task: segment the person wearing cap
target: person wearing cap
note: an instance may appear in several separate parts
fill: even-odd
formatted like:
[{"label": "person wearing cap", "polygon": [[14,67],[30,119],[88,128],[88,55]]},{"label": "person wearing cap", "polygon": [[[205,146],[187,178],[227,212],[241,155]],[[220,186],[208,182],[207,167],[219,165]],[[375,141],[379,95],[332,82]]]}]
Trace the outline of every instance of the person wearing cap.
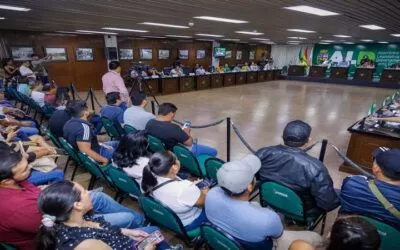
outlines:
[{"label": "person wearing cap", "polygon": [[281,183],[294,191],[301,197],[304,202],[305,209],[310,213],[318,212],[319,210],[326,211],[331,211],[341,204],[333,186],[333,182],[327,169],[321,161],[307,154],[304,149],[311,144],[311,126],[303,121],[296,120],[288,123],[284,129],[283,134],[284,145],[280,145],[265,147],[258,150],[256,154],[260,159],[262,163],[258,176],[259,180],[263,182],[270,181]]},{"label": "person wearing cap", "polygon": [[[340,195],[341,203],[341,207],[338,213],[347,214],[361,214],[382,220],[388,224],[392,225],[400,230],[400,158],[400,149],[391,149],[383,147],[380,147],[373,152],[373,158],[372,173],[377,178],[369,180],[366,176],[357,175],[346,177],[343,182]],[[392,208],[386,209],[383,203],[377,198],[374,189],[377,189],[386,200],[387,205],[391,204]]]},{"label": "person wearing cap", "polygon": [[287,250],[292,241],[298,239],[303,239],[315,245],[319,245],[323,239],[316,233],[305,231],[284,231],[283,225],[278,214],[271,209],[262,207],[252,202],[249,202],[250,195],[255,188],[256,181],[255,175],[259,170],[261,166],[261,161],[256,155],[249,155],[240,160],[225,163],[217,172],[218,186],[211,189],[206,196],[205,205],[206,218],[213,224],[219,227],[240,242],[244,249],[271,249],[273,244],[273,238],[278,250],[283,249]]}]

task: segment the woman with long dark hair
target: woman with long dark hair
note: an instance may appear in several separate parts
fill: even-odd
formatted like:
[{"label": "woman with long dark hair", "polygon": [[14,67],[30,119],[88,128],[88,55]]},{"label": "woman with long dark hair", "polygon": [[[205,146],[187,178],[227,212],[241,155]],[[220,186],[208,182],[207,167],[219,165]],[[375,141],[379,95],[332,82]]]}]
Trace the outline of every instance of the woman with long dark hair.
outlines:
[{"label": "woman with long dark hair", "polygon": [[[101,217],[93,217],[86,214],[93,208],[89,194],[89,191],[85,190],[80,184],[64,180],[52,184],[43,190],[39,196],[38,205],[40,211],[43,215],[42,224],[38,234],[37,244],[37,250],[52,250],[56,249],[63,250],[79,250],[83,249],[110,250],[135,249],[136,243],[148,237],[148,233],[140,230],[124,229],[119,229],[112,226]],[[158,249],[168,249],[169,247],[165,242],[161,242]],[[145,248],[149,250],[155,249],[154,241]]]},{"label": "woman with long dark hair", "polygon": [[176,175],[180,169],[180,162],[173,153],[169,152],[159,153],[159,152],[152,155],[147,166],[143,170],[143,174],[141,187],[145,194],[150,195],[154,198],[170,208],[176,213],[187,230],[197,229],[206,218],[203,208],[206,195],[209,189],[208,187],[204,188],[200,190],[194,183],[188,180],[183,180]]}]

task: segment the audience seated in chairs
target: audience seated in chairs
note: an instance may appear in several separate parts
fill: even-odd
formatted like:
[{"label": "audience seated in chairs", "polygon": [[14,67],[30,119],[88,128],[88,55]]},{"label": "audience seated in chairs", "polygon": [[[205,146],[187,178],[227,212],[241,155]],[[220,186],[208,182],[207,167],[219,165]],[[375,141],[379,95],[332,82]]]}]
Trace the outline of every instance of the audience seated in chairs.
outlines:
[{"label": "audience seated in chairs", "polygon": [[[373,154],[374,160],[372,168],[372,172],[376,178],[369,180],[364,176],[357,175],[346,177],[343,182],[340,195],[341,203],[340,213],[349,214],[360,214],[379,219],[388,224],[391,225],[400,230],[400,164],[400,149],[380,148],[375,150]],[[381,201],[375,193],[374,189],[377,189],[380,194],[387,200],[386,205]],[[386,209],[385,206],[391,207],[391,209]]]},{"label": "audience seated in chairs", "polygon": [[0,105],[0,111],[4,114],[0,114],[0,129],[2,133],[7,133],[6,128],[13,128],[13,130],[17,131],[17,136],[12,140],[17,141],[21,140],[24,141],[28,141],[30,136],[37,135],[40,133],[35,122],[30,120],[18,120],[14,117],[19,117],[23,119],[27,119],[25,113],[21,110],[15,108],[5,107]]},{"label": "audience seated in chairs", "polygon": [[98,162],[104,164],[108,164],[111,159],[113,153],[118,143],[117,141],[110,141],[106,143],[99,143],[92,127],[91,123],[89,122],[92,115],[93,115],[93,111],[89,110],[85,102],[81,101],[76,101],[71,105],[70,110],[72,117],[63,127],[63,136],[73,147],[81,152],[86,154],[93,159]]},{"label": "audience seated in chairs", "polygon": [[141,130],[139,132],[127,134],[122,137],[113,155],[112,159],[115,166],[121,168],[127,174],[135,180],[140,186],[142,182],[143,169],[146,167],[149,161],[150,154],[147,149],[149,144],[147,137]]},{"label": "audience seated in chairs", "polygon": [[217,171],[217,176],[219,187],[215,187],[210,190],[206,197],[205,208],[207,219],[212,223],[221,228],[242,244],[245,249],[272,249],[273,244],[272,239],[275,239],[278,250],[287,250],[292,240],[301,239],[312,242],[314,246],[321,244],[322,239],[317,233],[306,231],[284,231],[282,223],[278,214],[269,208],[264,208],[253,202],[249,202],[250,195],[255,188],[256,182],[255,175],[259,170],[261,166],[260,160],[255,155],[249,155],[242,159],[226,163]]},{"label": "audience seated in chairs", "polygon": [[132,106],[130,107],[124,112],[123,117],[124,123],[133,127],[138,130],[144,130],[149,120],[157,118],[151,113],[146,111],[145,108],[148,104],[148,100],[146,94],[143,92],[134,92],[131,96]]},{"label": "audience seated in chairs", "polygon": [[266,147],[261,149],[256,152],[262,163],[258,176],[259,180],[263,182],[268,181],[278,182],[288,187],[294,191],[302,198],[306,210],[311,214],[317,209],[325,211],[330,211],[339,206],[340,202],[333,185],[332,180],[327,169],[322,162],[306,153],[304,149],[311,144],[311,126],[302,121],[296,120],[287,124],[283,132],[283,140],[285,145],[281,145]]},{"label": "audience seated in chairs", "polygon": [[122,127],[124,123],[124,111],[120,106],[122,102],[119,92],[110,92],[106,94],[106,100],[108,105],[104,106],[100,111],[101,116],[107,118],[112,121],[120,134],[124,134]]},{"label": "audience seated in chairs", "polygon": [[180,143],[190,148],[194,155],[198,156],[200,155],[204,155],[217,156],[217,150],[213,148],[204,145],[193,143],[193,139],[190,135],[190,128],[186,128],[182,129],[181,127],[177,125],[172,123],[176,114],[177,108],[174,104],[170,103],[164,103],[159,106],[157,118],[153,119],[148,122],[145,128],[148,134],[158,138],[165,143],[167,149],[172,150],[174,146]]},{"label": "audience seated in chairs", "polygon": [[[0,164],[0,218],[0,241],[10,244],[21,250],[30,250],[35,249],[35,236],[40,226],[42,217],[38,211],[37,202],[41,189],[33,185],[27,180],[31,171],[28,167],[28,163],[26,159],[22,157],[20,153],[16,152],[2,144],[0,148],[0,155],[1,159]],[[93,206],[93,211],[97,214],[103,214],[105,220],[116,226],[126,228],[136,228],[144,225],[145,221],[144,217],[140,214],[121,205],[105,194],[101,192],[91,191],[90,195]]]},{"label": "audience seated in chairs", "polygon": [[198,228],[206,219],[205,213],[202,208],[208,191],[208,187],[200,189],[192,182],[188,180],[182,180],[177,175],[180,169],[180,163],[174,154],[170,152],[165,152],[163,153],[154,153],[151,157],[147,166],[144,168],[141,187],[145,194],[149,195],[171,209],[177,214],[186,230],[189,231]]},{"label": "audience seated in chairs", "polygon": [[372,224],[360,217],[354,216],[348,216],[337,219],[332,228],[329,239],[329,243],[325,250],[376,250],[380,249],[380,245],[381,241],[380,236],[376,229]]}]

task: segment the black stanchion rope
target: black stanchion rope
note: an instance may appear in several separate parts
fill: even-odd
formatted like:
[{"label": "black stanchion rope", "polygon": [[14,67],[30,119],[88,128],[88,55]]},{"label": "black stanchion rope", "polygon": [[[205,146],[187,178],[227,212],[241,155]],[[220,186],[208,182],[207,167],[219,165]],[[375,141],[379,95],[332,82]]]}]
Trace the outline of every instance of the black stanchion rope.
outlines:
[{"label": "black stanchion rope", "polygon": [[[198,129],[210,127],[215,126],[220,124],[226,120],[226,118],[222,118],[224,119],[218,120],[218,121],[203,125],[191,125],[190,128],[193,128]],[[176,123],[182,126],[185,123],[176,120],[172,120]]]},{"label": "black stanchion rope", "polygon": [[92,89],[91,88],[91,93],[93,96],[95,103],[97,103],[97,104],[101,109],[103,107],[98,100],[95,94],[94,94]]},{"label": "black stanchion rope", "polygon": [[238,136],[241,141],[246,147],[248,150],[254,154],[255,154],[256,151],[250,146],[241,134],[237,128],[234,124],[235,123],[231,122],[231,127],[232,125],[233,130],[237,136]]},{"label": "black stanchion rope", "polygon": [[71,90],[76,97],[80,100],[84,100],[86,103],[89,98],[90,94],[90,90],[89,90],[85,99],[81,98],[81,96],[79,95],[77,90],[73,83],[70,84]]}]

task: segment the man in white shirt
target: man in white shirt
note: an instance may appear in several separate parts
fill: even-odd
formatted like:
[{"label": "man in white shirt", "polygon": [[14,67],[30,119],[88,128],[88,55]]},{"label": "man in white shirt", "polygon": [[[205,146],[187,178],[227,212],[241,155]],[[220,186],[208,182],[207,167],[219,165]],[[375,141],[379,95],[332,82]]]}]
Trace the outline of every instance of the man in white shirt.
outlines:
[{"label": "man in white shirt", "polygon": [[21,75],[22,76],[26,77],[30,80],[28,81],[34,81],[36,80],[36,76],[34,72],[29,68],[30,64],[30,62],[28,61],[24,61],[22,65],[20,66],[19,71]]},{"label": "man in white shirt", "polygon": [[148,103],[146,94],[142,92],[134,92],[131,97],[131,100],[133,105],[124,112],[124,118],[123,116],[124,124],[127,124],[131,126],[132,126],[138,130],[144,130],[146,125],[149,120],[154,119],[155,119],[155,116],[151,113],[146,111],[145,108]]},{"label": "man in white shirt", "polygon": [[45,105],[45,94],[46,93],[42,92],[43,85],[41,84],[36,83],[33,87],[33,89],[31,93],[31,97],[40,107],[44,107]]},{"label": "man in white shirt", "polygon": [[203,66],[201,64],[196,70],[196,75],[204,75],[206,72]]},{"label": "man in white shirt", "polygon": [[177,65],[174,69],[171,70],[170,75],[171,76],[175,77],[179,76],[183,76],[184,74],[180,66]]}]

